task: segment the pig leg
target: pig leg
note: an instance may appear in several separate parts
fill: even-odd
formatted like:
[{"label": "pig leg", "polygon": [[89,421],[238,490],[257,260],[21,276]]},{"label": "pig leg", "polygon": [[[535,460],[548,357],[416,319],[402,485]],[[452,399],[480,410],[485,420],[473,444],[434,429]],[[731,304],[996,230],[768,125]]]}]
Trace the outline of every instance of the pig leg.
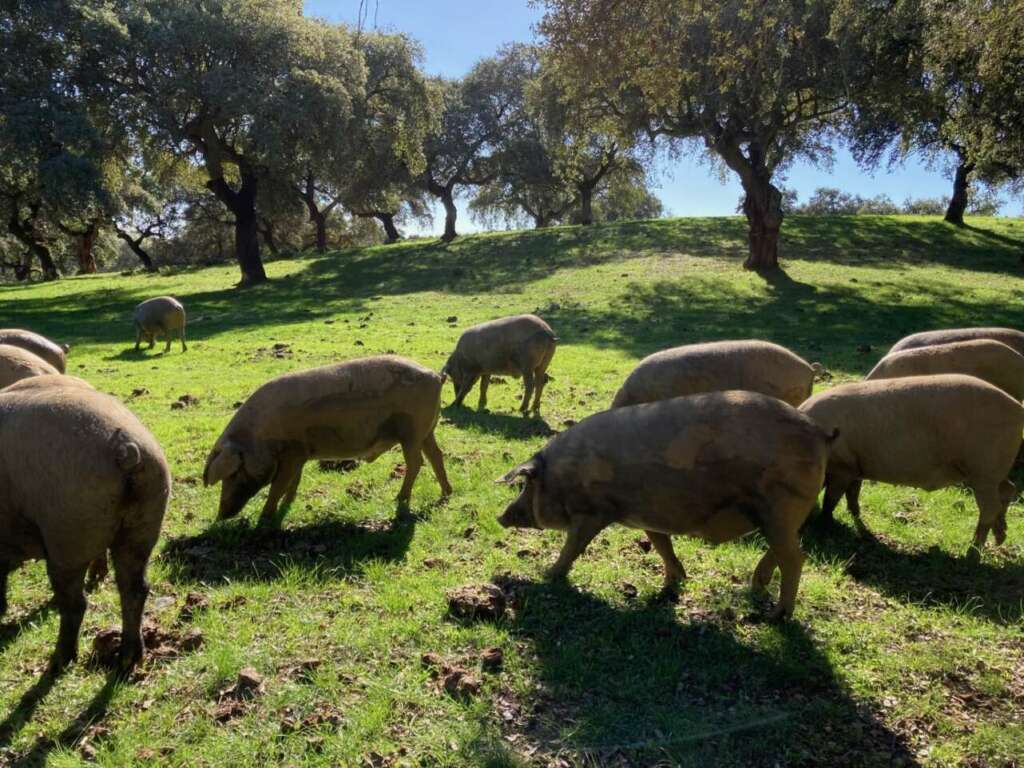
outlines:
[{"label": "pig leg", "polygon": [[556,348],[552,345],[545,355],[542,361],[535,369],[535,374],[537,385],[532,407],[534,412],[539,413],[541,396],[550,377],[547,375],[546,371],[553,357]]},{"label": "pig leg", "polygon": [[273,478],[266,502],[260,516],[260,524],[264,525],[273,523],[276,519],[279,503],[296,481],[296,476],[301,474],[301,470],[305,460],[301,455],[291,454],[285,454],[280,457],[277,469]]},{"label": "pig leg", "polygon": [[170,351],[172,343],[173,335],[172,331],[168,331],[165,335],[165,343],[166,341],[164,352],[167,353]]},{"label": "pig leg", "polygon": [[66,666],[77,658],[78,639],[87,604],[84,592],[84,581],[87,567],[61,568],[47,560],[47,572],[53,590],[60,618],[57,646],[49,664],[53,672],[62,671]]},{"label": "pig leg", "polygon": [[988,537],[989,531],[994,527],[998,527],[1006,512],[1006,503],[1002,500],[1009,495],[1002,491],[1002,483],[998,486],[985,485],[973,488],[975,497],[979,510],[979,518],[971,548],[968,551],[967,557],[971,561],[977,561],[980,557],[980,551],[983,547]]},{"label": "pig leg", "polygon": [[665,570],[663,588],[667,590],[675,588],[686,576],[685,570],[674,551],[670,536],[666,534],[653,531],[645,531],[648,538],[663,561]]},{"label": "pig leg", "polygon": [[411,497],[412,489],[418,474],[423,464],[423,459],[420,447],[407,440],[402,443],[402,449],[406,467],[405,476],[397,498],[400,508],[407,508]]},{"label": "pig leg", "polygon": [[292,481],[284,495],[281,502],[282,509],[287,509],[291,506],[295,499],[302,475],[303,466],[300,466],[295,473]]},{"label": "pig leg", "polygon": [[429,461],[441,488],[443,498],[452,495],[452,487],[447,476],[443,461],[443,455],[436,441],[435,435],[432,431],[425,439],[422,447],[422,451]]},{"label": "pig leg", "polygon": [[120,670],[124,672],[130,669],[143,658],[144,644],[141,630],[144,606],[149,590],[145,577],[145,571],[151,551],[156,541],[156,535],[144,535],[136,540],[137,533],[126,533],[123,529],[111,550],[116,581],[120,597],[122,620],[122,643],[119,661]]},{"label": "pig leg", "polygon": [[0,619],[7,614],[7,588],[8,576],[11,570],[10,564],[5,561],[0,561]]},{"label": "pig leg", "polygon": [[135,326],[135,333],[136,337],[135,346],[135,351],[139,351],[141,342],[143,335],[142,328],[137,323]]},{"label": "pig leg", "polygon": [[468,378],[464,383],[463,387],[457,391],[455,400],[453,401],[453,405],[462,406],[464,400],[476,383],[476,382],[479,377],[475,375]]},{"label": "pig leg", "polygon": [[486,409],[487,401],[487,393],[490,380],[490,376],[487,374],[482,374],[480,381],[479,394],[478,409],[482,411]]},{"label": "pig leg", "polygon": [[772,549],[769,548],[755,568],[751,581],[751,588],[755,593],[764,594],[773,577],[775,570],[778,566],[778,562]]},{"label": "pig leg", "polygon": [[[799,536],[797,530],[786,530],[777,525],[766,525],[764,532],[769,544],[771,561],[766,554],[755,570],[754,578],[759,581],[774,572],[774,563],[777,563],[781,573],[781,585],[779,602],[769,614],[769,620],[775,621],[787,618],[793,615],[804,559],[799,543]],[[786,519],[784,515],[779,515],[780,519]],[[773,564],[769,571],[769,563]]]},{"label": "pig leg", "polygon": [[601,518],[591,515],[584,516],[580,515],[573,518],[560,554],[556,561],[546,572],[545,576],[549,579],[561,579],[567,576],[577,558],[582,555],[588,545],[597,534],[606,526],[606,522]]},{"label": "pig leg", "polygon": [[844,475],[832,474],[827,474],[825,480],[825,492],[821,510],[820,519],[823,524],[830,525],[834,522],[834,511],[843,495],[847,486],[848,480]]},{"label": "pig leg", "polygon": [[530,399],[534,391],[535,381],[535,375],[533,369],[527,368],[524,373],[523,377],[524,385],[524,395],[519,411],[525,414],[529,412],[529,407]]},{"label": "pig leg", "polygon": [[180,329],[179,336],[180,341],[183,352],[187,351],[186,340],[186,327],[184,321]]},{"label": "pig leg", "polygon": [[1002,511],[999,518],[993,527],[996,544],[1001,547],[1004,544],[1007,532],[1006,512],[1009,505],[1016,496],[1016,486],[1008,480],[1003,480],[1000,485],[1000,500],[1002,504]]}]

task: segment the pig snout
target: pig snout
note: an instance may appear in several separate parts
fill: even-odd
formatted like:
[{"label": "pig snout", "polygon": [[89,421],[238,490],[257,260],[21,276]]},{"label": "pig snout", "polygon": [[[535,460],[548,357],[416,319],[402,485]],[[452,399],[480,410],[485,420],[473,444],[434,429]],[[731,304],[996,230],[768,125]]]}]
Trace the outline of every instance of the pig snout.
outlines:
[{"label": "pig snout", "polygon": [[497,518],[497,522],[505,528],[539,528],[533,515],[529,505],[523,499],[524,494],[507,507],[504,513]]}]

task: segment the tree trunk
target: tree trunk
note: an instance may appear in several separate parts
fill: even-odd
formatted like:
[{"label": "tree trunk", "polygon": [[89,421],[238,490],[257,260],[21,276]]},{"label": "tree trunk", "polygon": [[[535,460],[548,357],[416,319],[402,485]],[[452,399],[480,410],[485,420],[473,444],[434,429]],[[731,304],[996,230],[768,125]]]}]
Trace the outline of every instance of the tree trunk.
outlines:
[{"label": "tree trunk", "polygon": [[593,225],[593,214],[592,203],[594,188],[591,184],[579,184],[580,206],[580,224],[586,226]]},{"label": "tree trunk", "polygon": [[547,217],[542,214],[535,214],[533,218],[534,218],[535,229],[540,229],[547,228],[550,223]]},{"label": "tree trunk", "polygon": [[31,224],[27,224],[21,221],[16,211],[13,211],[8,221],[9,231],[28,248],[31,254],[39,261],[45,282],[59,279],[59,274],[47,246],[35,237]]},{"label": "tree trunk", "polygon": [[743,207],[748,223],[749,255],[743,265],[745,269],[760,271],[778,269],[778,241],[783,218],[781,193],[767,178],[761,178],[744,184],[745,196]]},{"label": "tree trunk", "polygon": [[141,245],[143,238],[134,239],[125,231],[115,226],[115,234],[126,243],[132,251],[139,259],[146,271],[150,272],[154,272],[155,268],[151,258]]},{"label": "tree trunk", "polygon": [[316,252],[323,253],[327,250],[326,217],[324,213],[314,208],[310,212],[310,218],[313,222],[315,226],[316,236]]},{"label": "tree trunk", "polygon": [[86,230],[77,236],[76,255],[78,263],[78,275],[97,273],[97,266],[93,249],[98,233],[98,224],[92,221],[88,226]]},{"label": "tree trunk", "polygon": [[265,244],[272,254],[277,255],[279,251],[274,234],[274,225],[272,221],[266,218],[262,218],[262,225],[259,230]]},{"label": "tree trunk", "polygon": [[234,214],[235,255],[241,271],[240,287],[245,287],[265,282],[267,278],[259,251],[258,219],[255,205],[257,186],[257,177],[251,173],[243,173],[241,187],[237,192],[231,188],[223,178],[210,179],[206,184],[228,208]]},{"label": "tree trunk", "polygon": [[452,188],[450,185],[444,188],[444,192],[441,196],[441,201],[445,210],[445,224],[444,233],[441,239],[445,242],[452,242],[457,236],[456,228],[457,210],[453,197]]},{"label": "tree trunk", "polygon": [[964,226],[964,214],[968,204],[969,176],[974,168],[974,163],[966,161],[962,156],[955,173],[952,196],[945,214],[945,221],[960,226]]},{"label": "tree trunk", "polygon": [[385,244],[391,244],[397,242],[401,239],[401,235],[394,223],[394,213],[385,211],[379,211],[372,214],[382,223],[386,236]]}]

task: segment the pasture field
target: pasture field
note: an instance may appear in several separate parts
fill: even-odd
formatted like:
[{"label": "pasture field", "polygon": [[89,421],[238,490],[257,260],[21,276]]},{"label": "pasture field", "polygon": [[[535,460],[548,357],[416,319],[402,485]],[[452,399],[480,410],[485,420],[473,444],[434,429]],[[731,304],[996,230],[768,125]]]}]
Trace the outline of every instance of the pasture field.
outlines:
[{"label": "pasture field", "polygon": [[[0,326],[27,327],[72,345],[68,371],[125,400],[162,442],[174,474],[174,494],[151,572],[148,611],[159,646],[128,684],[87,663],[96,632],[120,625],[116,591],[110,579],[90,596],[79,662],[56,681],[40,677],[56,637],[57,621],[42,563],[11,574],[11,611],[0,623],[0,765],[343,766],[748,766],[1016,766],[1024,759],[1024,521],[1020,501],[1011,506],[1008,542],[971,567],[963,559],[978,513],[962,488],[933,493],[867,484],[862,498],[865,522],[877,537],[860,539],[841,504],[836,530],[805,533],[807,559],[794,621],[778,627],[760,622],[746,583],[764,545],[757,537],[715,548],[676,539],[690,578],[677,603],[659,599],[660,559],[642,548],[640,531],[609,529],[597,539],[564,584],[545,584],[540,575],[557,553],[562,533],[504,530],[494,521],[515,492],[492,482],[569,423],[608,406],[619,383],[640,357],[666,346],[713,339],[764,337],[825,365],[834,382],[862,377],[895,339],[921,329],[980,324],[1024,326],[1024,222],[974,218],[964,230],[924,217],[790,217],[783,232],[786,274],[766,279],[743,271],[745,223],[737,218],[664,220],[467,236],[446,247],[429,240],[269,262],[270,284],[239,292],[234,265],[150,275],[100,275],[41,285],[0,287]],[[393,525],[401,451],[343,473],[308,465],[298,497],[278,531],[254,526],[263,493],[236,520],[214,523],[219,489],[204,489],[200,475],[208,452],[238,402],[275,374],[392,350],[439,370],[462,328],[489,318],[537,311],[561,336],[540,420],[515,414],[521,385],[513,380],[492,387],[489,412],[451,408],[448,385],[438,434],[456,494],[444,505],[428,466],[413,491],[413,521]],[[131,310],[143,297],[178,296],[189,311],[189,352],[132,351]],[[497,580],[511,604],[498,621],[461,622],[447,616],[446,590]],[[481,681],[479,691],[453,696],[444,691],[438,665],[464,670]],[[241,669],[254,668],[263,682],[249,699],[231,696]],[[200,648],[185,652],[173,638],[195,627],[203,634]],[[480,653],[497,645],[504,654],[499,670],[481,670]],[[170,405],[187,393],[199,401],[177,410]]]}]

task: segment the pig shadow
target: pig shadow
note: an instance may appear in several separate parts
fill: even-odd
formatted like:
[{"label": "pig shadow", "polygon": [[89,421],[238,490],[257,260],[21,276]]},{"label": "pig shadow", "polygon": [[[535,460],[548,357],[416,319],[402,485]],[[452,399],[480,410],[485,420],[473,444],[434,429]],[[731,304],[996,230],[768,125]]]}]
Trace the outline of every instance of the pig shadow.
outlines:
[{"label": "pig shadow", "polygon": [[525,440],[537,437],[549,437],[558,433],[544,420],[536,415],[526,417],[518,413],[496,413],[488,411],[482,411],[464,406],[460,407],[451,405],[442,409],[442,423],[452,424],[461,430],[474,432],[500,435],[509,439]]},{"label": "pig shadow", "polygon": [[876,534],[862,536],[854,529],[837,520],[833,525],[813,524],[804,530],[803,545],[804,552],[816,561],[845,563],[845,574],[894,598],[916,604],[944,605],[962,609],[998,624],[1009,625],[1019,623],[1024,615],[1024,564],[1019,562],[991,563],[991,540],[979,563],[973,564],[965,559],[968,544],[965,540],[961,551],[945,551],[936,546],[920,551],[903,551],[896,542]]},{"label": "pig shadow", "polygon": [[345,521],[332,520],[291,528],[256,527],[245,521],[218,524],[197,535],[170,539],[158,556],[173,584],[211,582],[226,580],[267,582],[277,580],[286,569],[295,567],[315,569],[332,578],[358,573],[366,561],[398,562],[404,559],[415,530],[416,517],[406,515],[390,521],[372,521],[360,525]]},{"label": "pig shadow", "polygon": [[666,600],[614,605],[565,583],[535,583],[513,579],[500,580],[515,611],[510,630],[517,639],[531,646],[539,666],[539,686],[503,726],[502,739],[537,748],[542,753],[568,753],[586,765],[851,765],[918,764],[905,738],[886,727],[870,701],[855,701],[805,627],[797,622],[766,626],[755,646],[730,611],[687,616]]},{"label": "pig shadow", "polygon": [[[105,719],[114,693],[123,680],[116,672],[111,672],[107,677],[104,685],[80,714],[56,737],[39,736],[31,748],[25,753],[18,756],[9,764],[23,766],[41,766],[46,764],[49,755],[54,751],[72,749],[86,733]],[[53,688],[59,677],[48,671],[43,673],[34,685],[24,693],[18,703],[0,724],[0,749],[8,748],[13,740],[30,721],[35,711]],[[0,754],[0,759],[7,756]]]},{"label": "pig shadow", "polygon": [[51,613],[54,608],[53,602],[50,600],[30,610],[27,614],[12,622],[6,623],[0,623],[0,654],[17,639],[23,632],[34,627],[34,625],[42,621]]}]

